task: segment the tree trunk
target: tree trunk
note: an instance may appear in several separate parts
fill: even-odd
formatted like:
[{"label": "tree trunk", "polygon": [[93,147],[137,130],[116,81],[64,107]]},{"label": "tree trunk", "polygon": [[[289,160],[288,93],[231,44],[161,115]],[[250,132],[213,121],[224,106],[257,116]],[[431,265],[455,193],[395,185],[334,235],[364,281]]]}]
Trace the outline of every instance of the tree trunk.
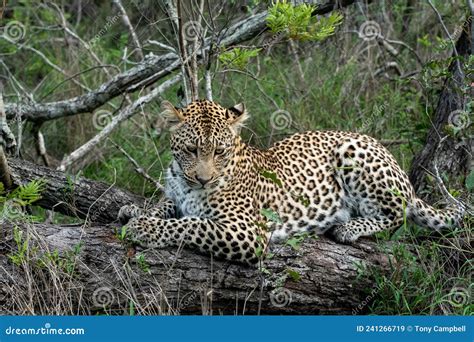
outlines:
[{"label": "tree trunk", "polygon": [[[463,26],[463,31],[456,45],[456,49],[461,59],[458,66],[458,59],[453,60],[448,70],[452,76],[447,78],[441,92],[432,122],[432,127],[428,133],[426,145],[414,158],[409,177],[417,192],[426,186],[426,172],[433,172],[435,162],[441,173],[445,172],[455,179],[459,176],[462,180],[472,166],[472,158],[473,142],[472,127],[467,113],[463,112],[468,101],[472,99],[473,91],[465,74],[466,70],[462,67],[468,60],[472,52],[471,41],[471,29],[470,22],[468,19]],[[448,135],[446,139],[445,127],[450,124],[468,133],[460,139]],[[468,91],[463,92],[462,88],[467,86]]]},{"label": "tree trunk", "polygon": [[[375,284],[366,277],[359,277],[360,265],[386,275],[389,269],[389,255],[378,250],[373,242],[363,241],[351,246],[338,244],[324,237],[304,242],[297,251],[287,247],[276,247],[275,257],[265,262],[266,271],[264,275],[258,269],[223,261],[212,260],[209,256],[195,254],[193,251],[170,248],[158,250],[136,250],[120,242],[113,233],[113,226],[100,226],[24,224],[19,227],[23,232],[23,239],[29,238],[29,254],[15,264],[8,258],[18,251],[17,243],[12,239],[12,225],[3,225],[1,234],[6,237],[0,247],[0,305],[2,314],[93,314],[104,311],[109,314],[128,314],[132,301],[134,314],[270,314],[340,314],[363,313],[368,300],[367,293],[375,288]],[[61,257],[53,258],[55,249]]]},{"label": "tree trunk", "polygon": [[145,203],[145,199],[141,197],[120,189],[101,182],[93,181],[81,177],[77,178],[65,174],[65,173],[41,166],[22,160],[12,158],[8,160],[14,185],[18,185],[25,184],[33,180],[42,179],[45,181],[45,187],[42,193],[42,198],[34,204],[47,209],[67,215],[83,219],[87,218],[91,222],[109,223],[115,221],[120,207],[124,205],[134,203],[141,206]]}]

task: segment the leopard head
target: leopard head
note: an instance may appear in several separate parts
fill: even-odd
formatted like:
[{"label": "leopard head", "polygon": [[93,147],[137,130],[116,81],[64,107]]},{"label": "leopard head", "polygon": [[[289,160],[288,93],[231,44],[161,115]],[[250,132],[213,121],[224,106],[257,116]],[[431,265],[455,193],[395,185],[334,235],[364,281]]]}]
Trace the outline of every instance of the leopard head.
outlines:
[{"label": "leopard head", "polygon": [[175,171],[184,179],[188,186],[195,189],[206,188],[211,188],[219,183],[224,177],[229,175],[229,169],[232,165],[239,139],[240,130],[248,116],[243,104],[239,104],[230,108],[225,108],[214,102],[203,100],[191,102],[187,107],[180,109],[176,108],[170,103],[165,101],[162,105],[164,110],[163,114],[172,123],[171,134],[171,147],[175,165]]}]

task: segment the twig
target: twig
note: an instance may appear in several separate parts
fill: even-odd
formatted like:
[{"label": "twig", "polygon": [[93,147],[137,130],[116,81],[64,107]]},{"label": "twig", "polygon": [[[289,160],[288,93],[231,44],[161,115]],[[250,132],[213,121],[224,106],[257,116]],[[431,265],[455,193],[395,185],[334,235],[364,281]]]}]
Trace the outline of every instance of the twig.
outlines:
[{"label": "twig", "polygon": [[180,24],[177,10],[172,0],[166,0],[165,3],[166,10],[172,27],[177,35],[178,48],[179,54],[178,52],[178,57],[180,61],[180,67],[182,75],[182,80],[184,96],[184,100],[187,104],[189,102],[191,97],[189,91],[189,87],[188,82],[189,78],[186,75],[186,63],[187,59],[183,53],[184,39],[181,43],[180,34]]},{"label": "twig", "polygon": [[177,0],[176,12],[178,17],[178,40],[181,59],[188,62],[183,62],[184,71],[183,78],[189,86],[190,94],[186,94],[186,103],[197,98],[197,90],[194,86],[192,68],[189,62],[187,48],[187,44],[186,40],[184,36],[183,21],[182,7],[181,0]]},{"label": "twig", "polygon": [[32,132],[34,136],[36,150],[38,154],[42,159],[45,165],[49,167],[51,165],[50,162],[47,152],[45,144],[44,137],[40,130],[40,124],[35,124],[32,129]]},{"label": "twig", "polygon": [[167,45],[155,40],[147,40],[146,43],[154,45],[156,45],[161,48],[165,49],[171,52],[176,53],[176,49],[171,46]]},{"label": "twig", "polygon": [[[20,44],[16,42],[11,39],[6,35],[3,35],[3,39],[4,39],[8,42],[14,45],[17,45],[20,49],[24,48],[25,49],[33,52],[39,56],[45,63],[55,70],[67,77],[70,77],[65,71],[58,66],[52,62],[40,51],[30,46],[24,44]],[[87,91],[91,90],[86,86],[82,84],[78,81],[74,79],[71,79],[73,83],[74,83],[83,89]]]},{"label": "twig", "polygon": [[0,82],[0,180],[3,184],[5,189],[10,189],[12,186],[12,182],[10,169],[7,160],[5,153],[4,146],[7,150],[14,146],[14,137],[9,128],[7,124],[5,111],[4,110],[3,97],[2,93],[4,88]]},{"label": "twig", "polygon": [[[65,32],[67,33],[79,42],[99,65],[102,65],[103,63],[99,58],[94,52],[89,44],[86,42],[78,35],[69,28],[65,17],[64,14],[57,4],[56,5],[54,2],[49,3],[55,8],[59,15],[61,19],[61,24]],[[105,72],[107,76],[112,77],[112,76],[108,69],[104,69],[104,73]]]},{"label": "twig", "polygon": [[[158,56],[148,54],[143,61],[136,66],[114,77],[110,80],[102,84],[92,91],[74,98],[48,103],[28,103],[15,104],[11,103],[4,105],[8,119],[14,117],[20,111],[25,119],[31,121],[45,121],[81,113],[89,113],[100,107],[112,99],[124,93],[141,89],[133,86],[145,79],[151,77],[166,68],[167,73],[162,73],[159,78],[153,79],[154,82],[182,66],[178,55],[174,53],[168,53]],[[267,10],[239,21],[229,27],[216,38],[220,47],[235,46],[262,33],[268,29],[266,24]],[[313,15],[325,14],[333,10],[335,5],[324,5],[317,8]],[[205,44],[201,50],[208,51],[212,37],[205,40]],[[173,23],[177,20],[177,16],[168,12],[169,18]],[[339,7],[351,5],[355,1],[344,1]],[[165,4],[172,1],[166,0]],[[201,53],[197,56],[202,58]]]},{"label": "twig", "polygon": [[[456,57],[459,57],[458,50],[457,52],[456,44],[452,38],[444,22],[440,13],[434,5],[431,0],[427,0],[430,6],[436,14],[441,25],[451,44],[453,48],[453,52]],[[462,76],[463,72],[460,63],[459,58],[456,58],[455,61],[457,68]]]},{"label": "twig", "polygon": [[125,155],[125,156],[134,166],[137,173],[150,182],[153,183],[158,190],[164,191],[164,187],[163,186],[158,180],[156,180],[152,177],[145,171],[143,167],[140,166],[137,161],[130,156],[131,155],[119,145],[115,143],[115,142],[108,138],[107,140],[113,144],[121,153]]},{"label": "twig", "polygon": [[127,14],[120,0],[113,0],[114,3],[122,14],[122,18],[125,24],[128,28],[130,32],[133,41],[137,49],[137,52],[141,60],[142,59],[144,58],[142,47],[139,41],[135,31]]},{"label": "twig", "polygon": [[[191,77],[190,83],[192,84],[192,90],[194,90],[194,94],[192,94],[193,100],[197,100],[199,97],[199,88],[198,71],[197,52],[200,48],[200,42],[199,42],[202,29],[202,14],[197,22],[197,26],[195,29],[195,36],[193,40],[193,52],[191,55],[190,71]],[[199,5],[199,13],[203,13],[204,9],[204,1],[200,0]]]}]

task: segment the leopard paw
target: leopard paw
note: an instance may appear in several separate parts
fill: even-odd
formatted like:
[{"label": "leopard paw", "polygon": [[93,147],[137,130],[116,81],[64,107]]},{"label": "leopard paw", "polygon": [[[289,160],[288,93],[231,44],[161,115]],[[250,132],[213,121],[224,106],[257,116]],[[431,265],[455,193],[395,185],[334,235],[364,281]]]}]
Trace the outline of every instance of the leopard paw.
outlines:
[{"label": "leopard paw", "polygon": [[354,242],[358,239],[359,235],[346,227],[343,225],[336,227],[331,231],[329,233],[336,241],[345,244],[350,244]]},{"label": "leopard paw", "polygon": [[126,225],[126,235],[130,241],[143,247],[160,248],[165,247],[169,244],[167,244],[168,237],[164,236],[162,230],[158,228],[162,225],[162,220],[154,217],[144,216],[139,216],[131,219]]},{"label": "leopard paw", "polygon": [[142,214],[142,210],[137,206],[134,204],[130,204],[132,205],[126,205],[121,207],[117,216],[117,217],[121,224],[125,224],[131,219],[139,216]]}]

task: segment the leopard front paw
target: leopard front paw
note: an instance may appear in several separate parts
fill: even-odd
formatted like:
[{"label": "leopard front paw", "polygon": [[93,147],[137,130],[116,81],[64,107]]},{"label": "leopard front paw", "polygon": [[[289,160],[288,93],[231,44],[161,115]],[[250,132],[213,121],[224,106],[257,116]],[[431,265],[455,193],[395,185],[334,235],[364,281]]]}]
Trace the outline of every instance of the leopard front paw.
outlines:
[{"label": "leopard front paw", "polygon": [[359,235],[344,226],[338,226],[333,229],[330,233],[331,236],[338,242],[345,244],[350,244],[354,242],[358,239]]},{"label": "leopard front paw", "polygon": [[134,204],[130,204],[132,205],[125,205],[121,207],[117,216],[118,219],[121,224],[126,224],[130,219],[135,218],[141,215],[142,211],[139,207]]},{"label": "leopard front paw", "polygon": [[160,224],[161,220],[157,218],[145,216],[140,216],[131,219],[125,227],[126,235],[130,241],[143,247],[160,248],[166,247],[167,245],[165,236],[163,236]]}]

